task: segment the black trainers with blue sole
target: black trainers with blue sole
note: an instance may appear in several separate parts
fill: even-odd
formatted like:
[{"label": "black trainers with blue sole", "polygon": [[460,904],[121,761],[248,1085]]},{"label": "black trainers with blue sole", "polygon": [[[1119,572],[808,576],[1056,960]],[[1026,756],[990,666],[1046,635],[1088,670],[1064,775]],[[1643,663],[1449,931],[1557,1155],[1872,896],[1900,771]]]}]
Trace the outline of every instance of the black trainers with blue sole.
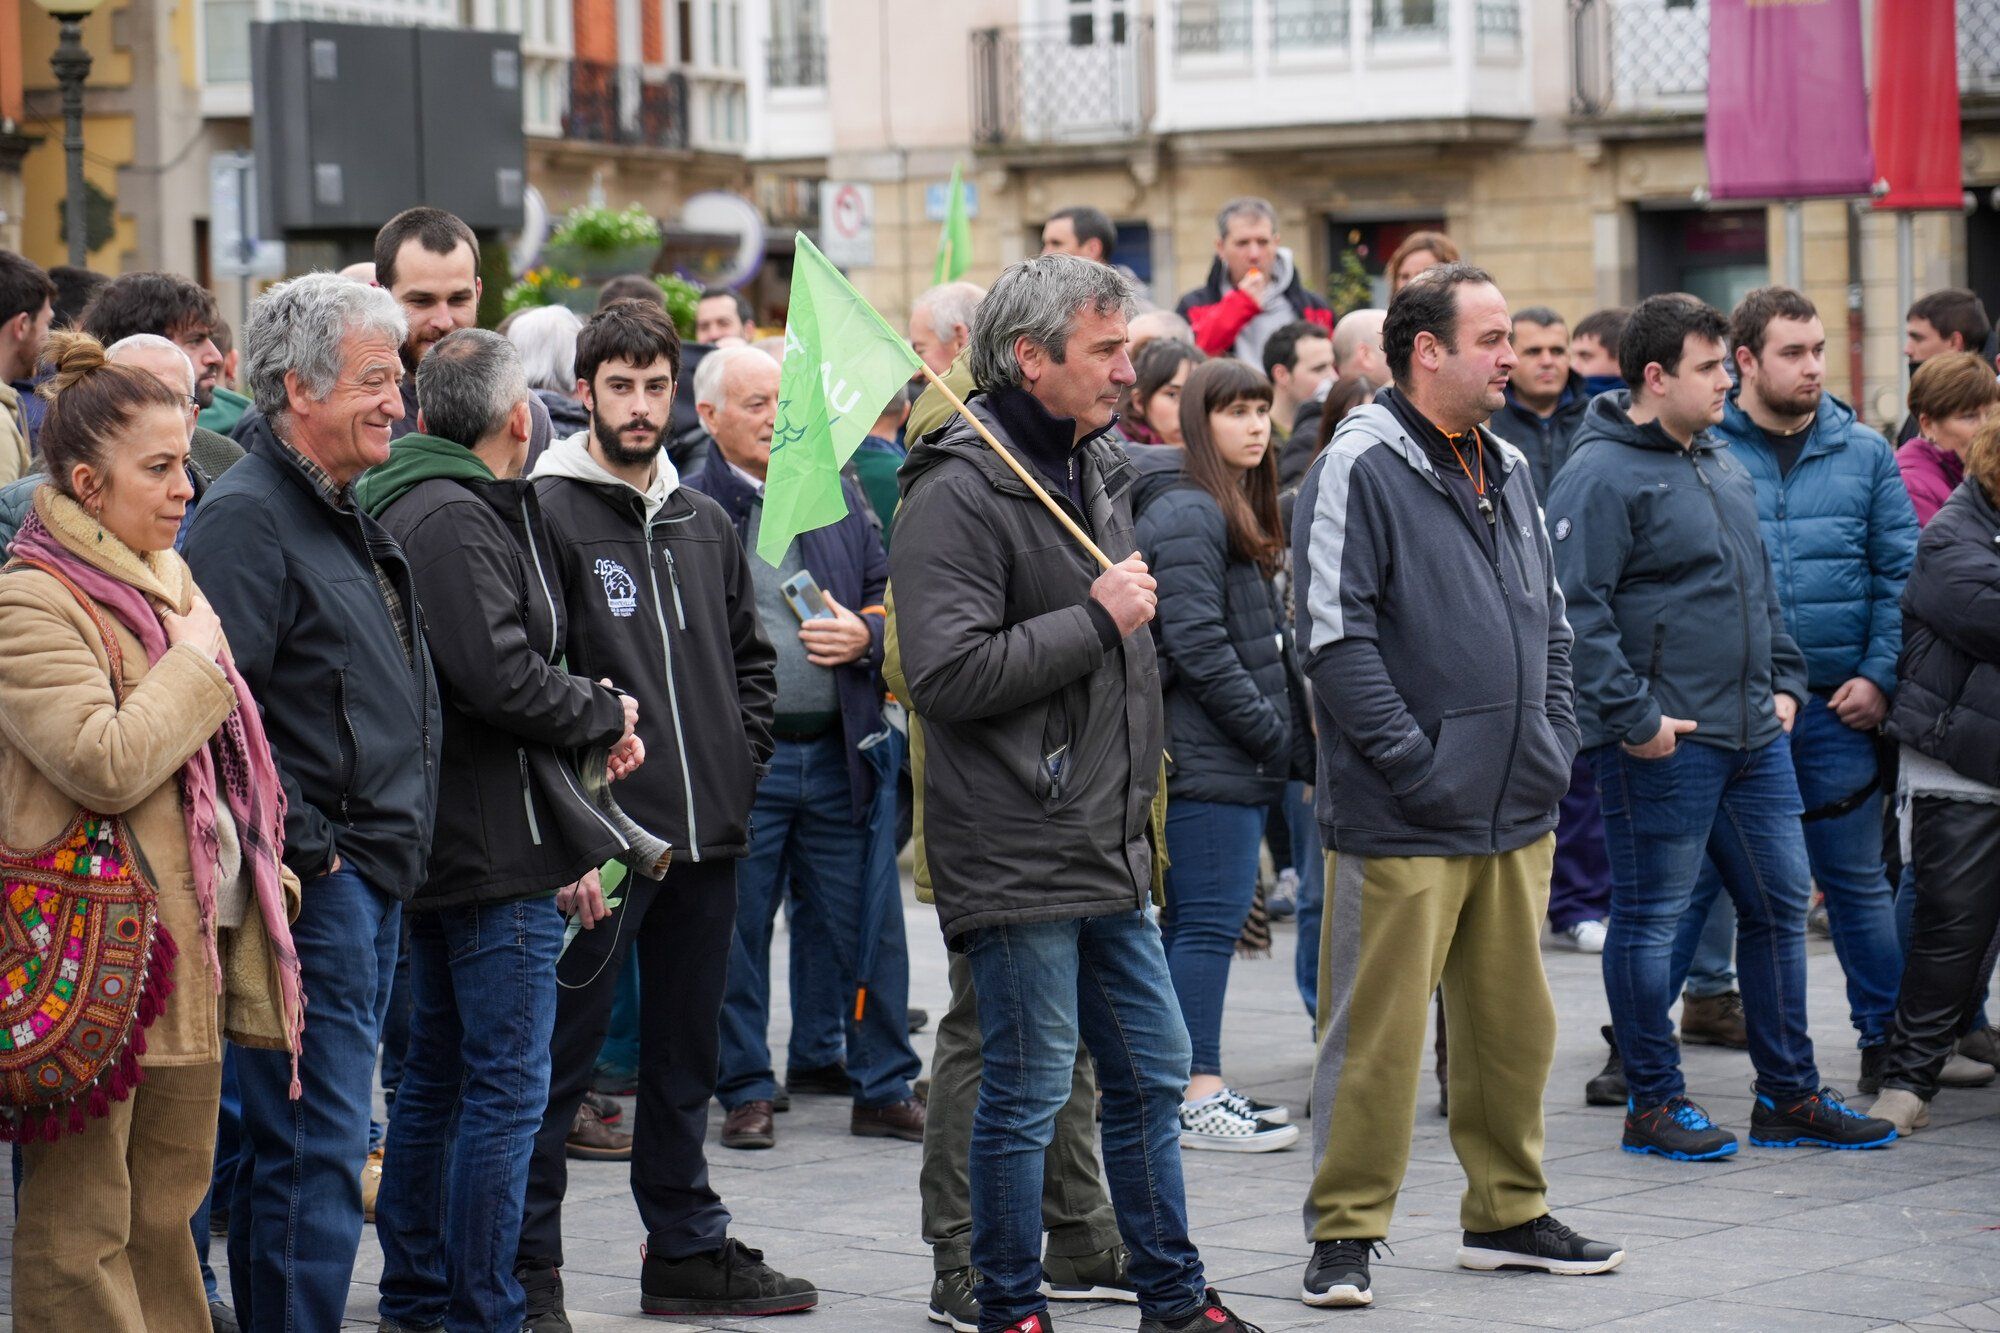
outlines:
[{"label": "black trainers with blue sole", "polygon": [[1867,1116],[1848,1107],[1837,1091],[1825,1086],[1816,1093],[1800,1098],[1776,1101],[1760,1093],[1756,1095],[1749,1139],[1754,1146],[1777,1148],[1820,1147],[1838,1150],[1857,1150],[1887,1147],[1899,1137],[1895,1128],[1888,1120]]},{"label": "black trainers with blue sole", "polygon": [[1621,1146],[1628,1153],[1657,1155],[1679,1161],[1715,1160],[1736,1153],[1739,1145],[1734,1135],[1715,1126],[1702,1108],[1684,1096],[1676,1096],[1665,1102],[1642,1111],[1635,1108],[1628,1109]]}]

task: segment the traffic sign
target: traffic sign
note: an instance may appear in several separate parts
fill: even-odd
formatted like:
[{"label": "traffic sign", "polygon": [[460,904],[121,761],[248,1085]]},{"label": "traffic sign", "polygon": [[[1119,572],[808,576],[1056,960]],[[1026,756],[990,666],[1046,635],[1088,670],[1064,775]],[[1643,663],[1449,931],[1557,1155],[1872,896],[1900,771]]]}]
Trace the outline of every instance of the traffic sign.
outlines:
[{"label": "traffic sign", "polygon": [[872,186],[866,183],[825,181],[820,184],[821,206],[820,248],[830,261],[840,268],[873,266],[875,259],[875,204]]}]

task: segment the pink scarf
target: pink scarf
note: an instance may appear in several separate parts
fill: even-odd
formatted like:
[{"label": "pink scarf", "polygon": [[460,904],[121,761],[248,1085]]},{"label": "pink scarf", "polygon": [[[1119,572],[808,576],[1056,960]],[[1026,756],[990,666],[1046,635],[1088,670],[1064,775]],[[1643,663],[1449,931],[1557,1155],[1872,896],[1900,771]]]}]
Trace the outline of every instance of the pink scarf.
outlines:
[{"label": "pink scarf", "polygon": [[[292,1098],[300,1096],[297,1067],[304,1004],[298,960],[288,921],[279,869],[282,852],[285,799],[258,708],[226,651],[219,664],[235,693],[237,705],[222,724],[212,743],[198,747],[178,773],[204,947],[217,993],[224,987],[216,940],[216,876],[218,856],[218,764],[229,815],[235,820],[245,864],[251,867],[257,905],[278,963],[293,1061]],[[56,567],[138,638],[151,665],[170,649],[160,613],[140,589],[81,558],[64,546],[36,513],[29,514],[9,548],[12,554]]]}]

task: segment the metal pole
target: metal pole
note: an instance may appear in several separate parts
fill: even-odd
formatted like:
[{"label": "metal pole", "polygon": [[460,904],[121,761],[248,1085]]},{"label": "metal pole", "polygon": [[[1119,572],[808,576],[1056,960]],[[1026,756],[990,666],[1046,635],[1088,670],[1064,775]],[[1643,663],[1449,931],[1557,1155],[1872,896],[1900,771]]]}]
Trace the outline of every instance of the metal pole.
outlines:
[{"label": "metal pole", "polygon": [[1785,284],[1795,290],[1803,289],[1804,282],[1804,236],[1802,204],[1798,201],[1789,201],[1784,205],[1785,213],[1786,252],[1785,261]]},{"label": "metal pole", "polygon": [[[1896,213],[1897,284],[1897,326],[1900,327],[1915,299],[1914,244],[1914,217],[1909,210],[1901,210]],[[1899,391],[1906,401],[1910,371],[1907,357],[1899,355],[1896,359],[1899,367]]]},{"label": "metal pole", "polygon": [[83,165],[83,131],[84,85],[93,62],[81,39],[81,15],[57,15],[60,25],[60,41],[51,58],[51,68],[60,85],[64,122],[64,143],[67,173],[66,201],[68,264],[85,268],[88,258],[86,235],[86,198]]}]

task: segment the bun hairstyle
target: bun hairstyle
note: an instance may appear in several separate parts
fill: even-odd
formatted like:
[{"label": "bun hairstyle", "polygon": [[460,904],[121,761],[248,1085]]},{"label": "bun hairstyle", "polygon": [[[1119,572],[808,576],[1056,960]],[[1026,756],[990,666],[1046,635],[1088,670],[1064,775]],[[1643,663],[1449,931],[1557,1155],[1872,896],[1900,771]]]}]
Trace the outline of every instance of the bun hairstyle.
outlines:
[{"label": "bun hairstyle", "polygon": [[37,439],[45,470],[58,489],[73,500],[83,500],[71,491],[74,466],[82,463],[101,473],[107,465],[107,441],[148,408],[163,407],[178,412],[184,404],[156,377],[136,367],[109,362],[104,345],[91,336],[73,330],[50,334],[44,355],[56,373],[38,390],[51,401]]}]

